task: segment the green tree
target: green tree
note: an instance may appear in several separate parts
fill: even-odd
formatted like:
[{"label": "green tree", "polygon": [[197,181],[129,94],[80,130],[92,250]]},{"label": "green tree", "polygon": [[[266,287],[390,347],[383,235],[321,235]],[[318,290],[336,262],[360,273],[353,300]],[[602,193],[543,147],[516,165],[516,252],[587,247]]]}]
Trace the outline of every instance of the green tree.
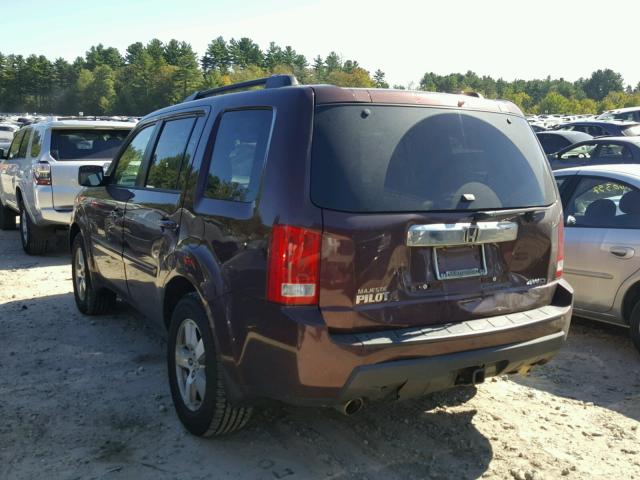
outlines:
[{"label": "green tree", "polygon": [[583,83],[584,91],[588,97],[597,101],[603,100],[610,92],[623,91],[624,87],[623,80],[621,74],[617,73],[610,69],[606,69],[593,72],[590,78]]},{"label": "green tree", "polygon": [[378,69],[374,74],[373,79],[374,84],[376,88],[389,88],[389,84],[385,81],[385,74],[382,70]]},{"label": "green tree", "polygon": [[222,74],[227,74],[231,64],[231,59],[228,47],[226,42],[222,36],[220,36],[210,42],[204,55],[201,61],[202,68],[206,74],[214,70],[215,70]]},{"label": "green tree", "polygon": [[231,39],[228,47],[231,63],[235,67],[239,67],[243,68],[249,65],[263,65],[264,61],[263,54],[258,45],[249,38],[243,37],[239,40]]}]

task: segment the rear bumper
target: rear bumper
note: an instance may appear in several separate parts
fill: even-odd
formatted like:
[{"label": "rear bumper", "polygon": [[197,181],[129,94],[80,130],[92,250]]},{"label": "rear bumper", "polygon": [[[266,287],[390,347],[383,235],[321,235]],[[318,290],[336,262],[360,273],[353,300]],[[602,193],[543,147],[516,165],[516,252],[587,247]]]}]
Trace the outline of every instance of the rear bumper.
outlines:
[{"label": "rear bumper", "polygon": [[418,359],[396,361],[358,367],[354,370],[339,396],[341,402],[356,398],[365,398],[376,400],[391,396],[395,399],[409,398],[447,389],[457,385],[469,385],[483,381],[485,377],[494,376],[503,373],[515,373],[523,369],[527,370],[532,366],[545,363],[555,355],[565,342],[565,334],[561,331],[550,335],[525,342]]},{"label": "rear bumper", "polygon": [[519,371],[549,361],[564,344],[569,329],[572,311],[573,291],[564,280],[557,282],[555,294],[550,305],[528,311],[452,324],[369,333],[349,334],[335,334],[328,330],[318,309],[311,307],[281,307],[264,303],[252,330],[239,346],[239,354],[232,365],[225,362],[230,379],[243,402],[266,397],[297,405],[335,405],[360,396],[368,400],[409,398],[463,384],[473,383],[473,372],[477,378]]},{"label": "rear bumper", "polygon": [[72,213],[72,209],[66,210],[57,210],[53,208],[41,208],[37,213],[38,217],[37,224],[56,225],[64,226],[68,227],[70,224]]}]

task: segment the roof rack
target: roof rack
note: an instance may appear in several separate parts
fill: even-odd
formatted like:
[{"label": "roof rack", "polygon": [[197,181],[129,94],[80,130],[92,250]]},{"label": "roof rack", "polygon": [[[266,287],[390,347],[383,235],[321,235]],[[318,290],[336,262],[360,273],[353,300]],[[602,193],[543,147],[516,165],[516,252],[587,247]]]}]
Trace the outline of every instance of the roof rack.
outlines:
[{"label": "roof rack", "polygon": [[[49,116],[40,121],[59,121],[72,120],[93,121],[126,121],[132,117],[109,116]],[[122,120],[122,118],[128,119],[126,120]]]},{"label": "roof rack", "polygon": [[256,86],[264,86],[265,89],[278,88],[282,87],[298,85],[298,81],[294,75],[279,74],[268,77],[233,84],[195,92],[191,95],[185,98],[184,102],[195,100],[244,89]]}]

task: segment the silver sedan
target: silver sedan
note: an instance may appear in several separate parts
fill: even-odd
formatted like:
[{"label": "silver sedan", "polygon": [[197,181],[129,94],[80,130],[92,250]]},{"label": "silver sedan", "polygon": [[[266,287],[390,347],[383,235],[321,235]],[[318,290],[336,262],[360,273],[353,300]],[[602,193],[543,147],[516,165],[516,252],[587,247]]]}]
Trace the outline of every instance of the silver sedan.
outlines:
[{"label": "silver sedan", "polygon": [[640,351],[640,165],[605,165],[565,169],[554,172],[563,201],[565,224],[565,249],[564,270],[566,278],[575,289],[575,314],[587,318],[629,327],[634,344]]}]

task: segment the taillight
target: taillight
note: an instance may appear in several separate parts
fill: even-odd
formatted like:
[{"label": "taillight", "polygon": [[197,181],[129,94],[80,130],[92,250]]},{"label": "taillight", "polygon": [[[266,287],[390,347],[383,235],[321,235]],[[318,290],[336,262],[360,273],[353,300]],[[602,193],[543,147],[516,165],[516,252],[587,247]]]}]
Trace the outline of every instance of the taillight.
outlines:
[{"label": "taillight", "polygon": [[556,278],[560,278],[563,274],[564,258],[564,222],[562,218],[558,224],[557,233],[557,245],[556,268]]},{"label": "taillight", "polygon": [[51,185],[51,168],[49,164],[44,162],[35,164],[34,169],[33,167],[34,180],[37,185]]},{"label": "taillight", "polygon": [[320,232],[304,228],[284,225],[275,225],[272,229],[268,261],[267,286],[267,300],[287,305],[304,305],[317,304],[319,287],[319,267],[322,236]]}]

